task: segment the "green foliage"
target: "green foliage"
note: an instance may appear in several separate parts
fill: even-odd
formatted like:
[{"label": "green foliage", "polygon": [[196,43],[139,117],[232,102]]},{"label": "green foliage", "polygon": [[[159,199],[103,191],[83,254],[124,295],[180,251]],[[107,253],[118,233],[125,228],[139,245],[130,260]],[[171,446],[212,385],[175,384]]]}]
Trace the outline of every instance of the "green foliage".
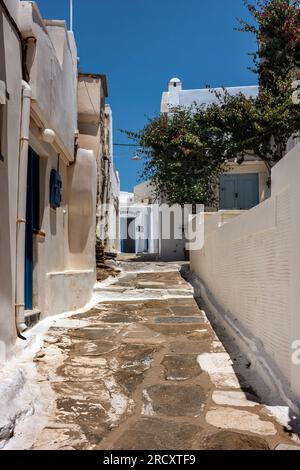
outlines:
[{"label": "green foliage", "polygon": [[251,3],[247,0],[243,0],[254,21],[253,25],[240,19],[241,31],[254,33],[257,39],[258,49],[254,56],[254,72],[258,74],[259,80],[259,95],[255,104],[257,111],[257,119],[250,149],[259,157],[266,162],[269,169],[284,156],[289,138],[298,134],[300,127],[300,110],[299,105],[294,104],[292,100],[293,92],[293,82],[299,76],[300,46],[300,0],[256,0]]},{"label": "green foliage", "polygon": [[235,159],[241,163],[248,154],[258,157],[265,162],[269,172],[274,164],[284,156],[289,138],[298,134],[300,127],[300,106],[294,103],[292,99],[294,89],[292,84],[298,73],[298,65],[300,58],[300,0],[256,0],[250,4],[248,0],[244,1],[254,20],[253,24],[240,20],[241,25],[240,30],[255,33],[259,49],[254,56],[254,70],[259,76],[259,94],[257,98],[247,98],[243,95],[231,96],[225,90],[217,95],[217,103],[206,107],[196,105],[190,109],[174,108],[169,115],[162,115],[150,120],[139,133],[126,132],[140,147],[140,153],[146,158],[142,177],[153,180],[158,194],[163,194],[170,203],[201,203],[210,206],[214,203],[214,188],[228,160]]},{"label": "green foliage", "polygon": [[254,61],[255,67],[253,70],[259,75],[259,83],[261,87],[270,89],[274,94],[278,93],[277,81],[281,79],[286,79],[289,74],[296,71],[295,67],[300,61],[300,0],[257,0],[253,3],[243,0],[253,18],[254,22],[253,24],[240,20],[240,31],[250,32],[255,34],[257,41],[258,49],[254,56]]},{"label": "green foliage", "polygon": [[[265,162],[268,170],[284,156],[288,141],[292,136],[297,136],[300,126],[300,112],[299,105],[294,104],[292,99],[293,93],[291,72],[285,79],[278,79],[276,83],[276,94],[269,88],[260,87],[260,91],[257,99],[247,98],[243,95],[231,96],[226,93],[219,100],[219,105],[214,107],[214,111],[216,116],[220,115],[219,124],[219,132],[225,131],[229,136],[227,144],[226,155],[230,158],[238,157],[240,164],[248,154],[258,157]],[[206,113],[210,114],[211,110],[208,108]]]},{"label": "green foliage", "polygon": [[[196,119],[190,109],[183,109],[178,107],[172,110],[172,116],[162,115],[149,121],[143,130],[136,134],[128,132],[126,134],[137,142],[145,159],[143,177],[152,180],[158,194],[163,195],[169,203],[176,204],[203,203],[210,205],[214,203],[213,187],[216,183],[224,161],[226,157],[221,157],[225,149],[220,138],[213,142],[212,135],[207,126],[201,127],[204,110],[199,108]],[[218,156],[215,155],[219,148]]]}]

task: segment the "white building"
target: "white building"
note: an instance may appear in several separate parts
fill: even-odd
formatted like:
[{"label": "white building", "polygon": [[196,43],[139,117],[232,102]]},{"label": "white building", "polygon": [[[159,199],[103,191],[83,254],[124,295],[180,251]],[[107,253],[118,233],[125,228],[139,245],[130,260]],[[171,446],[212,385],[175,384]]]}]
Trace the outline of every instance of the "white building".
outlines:
[{"label": "white building", "polygon": [[[104,232],[103,236],[105,247],[105,251],[108,253],[119,253],[120,249],[119,229],[120,199],[120,176],[114,165],[113,138],[113,118],[111,106],[106,105],[105,110],[105,153],[107,164],[105,170],[105,182],[103,186],[104,190],[103,199],[100,204],[104,207],[106,206],[104,217]],[[101,229],[99,229],[99,233],[96,234],[101,237]]]},{"label": "white building", "polygon": [[[245,161],[241,164],[233,160],[228,161],[226,174],[221,175],[216,197],[219,202],[218,208],[228,210],[233,209],[246,210],[252,208],[270,196],[270,191],[267,183],[269,176],[267,168],[264,162],[254,156],[246,156]],[[210,89],[198,89],[184,90],[181,80],[177,78],[174,78],[169,82],[168,91],[162,93],[161,108],[161,113],[170,113],[175,106],[192,107],[196,104],[199,105],[210,105],[219,101],[216,96]],[[247,97],[251,97],[255,98],[258,94],[258,86],[227,87],[226,89],[231,96],[235,96],[241,93]],[[221,95],[225,92],[221,87],[213,90]]]},{"label": "white building", "polygon": [[120,231],[121,253],[140,253],[159,254],[158,212],[158,207],[152,204],[151,198],[148,193],[142,186],[135,186],[135,193],[121,192],[120,205]]},{"label": "white building", "polygon": [[78,87],[78,107],[79,145],[85,147],[92,149],[96,157],[97,169],[97,213],[96,230],[97,236],[103,243],[105,251],[115,253],[119,251],[119,229],[118,225],[119,221],[119,209],[120,179],[114,165],[113,152],[113,120],[111,107],[105,102],[108,95],[108,89],[106,76],[102,74],[98,74],[80,73]]}]

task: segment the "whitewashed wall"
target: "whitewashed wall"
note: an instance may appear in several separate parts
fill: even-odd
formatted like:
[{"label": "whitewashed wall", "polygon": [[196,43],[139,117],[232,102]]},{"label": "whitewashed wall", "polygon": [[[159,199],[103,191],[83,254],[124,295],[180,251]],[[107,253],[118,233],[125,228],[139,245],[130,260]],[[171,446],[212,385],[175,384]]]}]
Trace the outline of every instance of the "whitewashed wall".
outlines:
[{"label": "whitewashed wall", "polygon": [[37,6],[34,2],[24,2],[19,4],[19,27],[23,38],[36,38],[36,43],[29,43],[26,62],[30,75],[30,84],[32,91],[32,108],[36,115],[35,118],[40,121],[41,127],[53,129],[56,133],[55,146],[57,152],[68,162],[72,162],[74,158],[74,134],[77,129],[77,52],[73,33],[67,31],[65,21],[45,21],[41,16]]},{"label": "whitewashed wall", "polygon": [[[9,348],[13,344],[16,335],[15,320],[15,288],[16,266],[16,230],[17,208],[17,188],[19,149],[19,140],[21,112],[22,78],[21,45],[18,36],[1,7],[0,8],[0,79],[5,85],[6,90],[9,94],[9,99],[2,106],[3,120],[1,132],[2,150],[1,148],[2,157],[0,161],[0,218],[1,222],[0,239],[0,341],[4,341]],[[10,0],[5,2],[13,18],[17,20],[17,1]]]},{"label": "whitewashed wall", "polygon": [[205,295],[213,304],[218,306],[220,313],[231,318],[237,328],[241,327],[245,335],[259,345],[264,360],[274,371],[274,377],[281,374],[287,381],[287,388],[291,388],[292,392],[300,397],[300,365],[292,365],[293,342],[300,339],[300,187],[299,183],[300,165],[300,146],[298,145],[280,162],[272,170],[272,197],[249,211],[224,221],[224,213],[207,214],[205,218],[205,241],[203,250],[191,252],[191,268],[200,280],[204,288]]},{"label": "whitewashed wall", "polygon": [[[60,21],[43,21],[35,3],[10,0],[6,2],[24,38],[37,40],[29,40],[26,58],[32,92],[29,146],[40,156],[40,233],[34,235],[33,248],[33,307],[40,311],[42,317],[83,307],[91,298],[95,279],[95,233],[97,176],[95,156],[93,152],[79,148],[74,162],[74,135],[77,128],[77,54],[73,33],[67,32],[65,23]],[[2,223],[0,233],[0,343],[5,342],[8,352],[16,338],[15,311],[16,259],[16,233],[20,128],[22,96],[22,52],[19,36],[0,6],[0,81],[7,92],[6,101],[2,104],[3,120],[1,132],[0,183],[0,219]],[[59,170],[62,178],[62,206],[55,211],[50,208],[49,200],[50,176],[52,169],[57,169],[60,154]],[[56,136],[54,142],[50,144],[43,141],[41,131],[48,127],[54,129]]]},{"label": "whitewashed wall", "polygon": [[108,218],[108,235],[107,250],[111,252],[116,253],[120,252],[120,240],[119,236],[120,230],[119,226],[120,202],[120,178],[118,173],[113,165],[113,160],[112,162],[110,172],[110,198],[109,196],[110,204],[110,208]]}]

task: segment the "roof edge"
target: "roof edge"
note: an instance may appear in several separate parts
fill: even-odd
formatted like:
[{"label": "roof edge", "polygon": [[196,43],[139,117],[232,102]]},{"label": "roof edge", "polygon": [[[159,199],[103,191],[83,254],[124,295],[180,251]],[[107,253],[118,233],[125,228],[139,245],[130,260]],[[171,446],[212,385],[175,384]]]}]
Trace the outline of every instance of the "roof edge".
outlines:
[{"label": "roof edge", "polygon": [[106,99],[108,96],[108,88],[107,77],[105,74],[87,73],[83,72],[79,72],[78,75],[80,77],[84,77],[100,79],[102,83],[104,92]]}]

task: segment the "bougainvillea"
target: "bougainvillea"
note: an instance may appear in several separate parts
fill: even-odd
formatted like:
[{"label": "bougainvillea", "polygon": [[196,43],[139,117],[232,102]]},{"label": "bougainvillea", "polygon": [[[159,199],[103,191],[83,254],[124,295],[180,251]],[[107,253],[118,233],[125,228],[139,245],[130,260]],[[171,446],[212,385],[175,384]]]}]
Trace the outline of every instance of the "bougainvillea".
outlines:
[{"label": "bougainvillea", "polygon": [[254,33],[257,39],[258,49],[254,55],[255,71],[259,76],[259,84],[264,88],[270,88],[274,94],[278,92],[277,83],[278,79],[284,79],[292,72],[297,76],[297,65],[300,64],[300,0],[258,0],[254,3],[244,0],[244,2],[255,22],[250,24],[240,19],[241,26],[240,30]]},{"label": "bougainvillea", "polygon": [[210,206],[215,202],[213,189],[217,182],[225,160],[226,144],[226,136],[215,138],[217,129],[209,129],[209,124],[205,117],[206,113],[203,107],[199,107],[197,111],[197,120],[191,109],[185,109],[178,107],[172,109],[172,116],[163,115],[149,120],[143,130],[138,133],[127,132],[128,136],[136,141],[140,147],[140,153],[144,158],[143,178],[152,180],[158,196],[164,196],[170,204],[204,204]]},{"label": "bougainvillea", "polygon": [[292,99],[294,90],[293,83],[298,76],[300,60],[300,0],[256,0],[250,4],[248,0],[244,1],[253,18],[253,24],[240,20],[240,30],[256,34],[258,49],[254,56],[255,71],[258,75],[259,91],[257,98],[247,98],[243,95],[231,96],[225,91],[216,95],[217,103],[206,107],[201,106],[188,109],[176,108],[168,115],[162,115],[149,121],[139,133],[127,133],[140,147],[140,152],[145,158],[145,164],[142,176],[153,180],[158,194],[164,194],[169,202],[183,204],[203,203],[210,206],[214,201],[214,187],[228,159],[236,159],[240,164],[249,153],[264,161],[271,176],[271,167],[285,155],[288,141],[291,137],[299,135],[300,123],[300,105]]}]

